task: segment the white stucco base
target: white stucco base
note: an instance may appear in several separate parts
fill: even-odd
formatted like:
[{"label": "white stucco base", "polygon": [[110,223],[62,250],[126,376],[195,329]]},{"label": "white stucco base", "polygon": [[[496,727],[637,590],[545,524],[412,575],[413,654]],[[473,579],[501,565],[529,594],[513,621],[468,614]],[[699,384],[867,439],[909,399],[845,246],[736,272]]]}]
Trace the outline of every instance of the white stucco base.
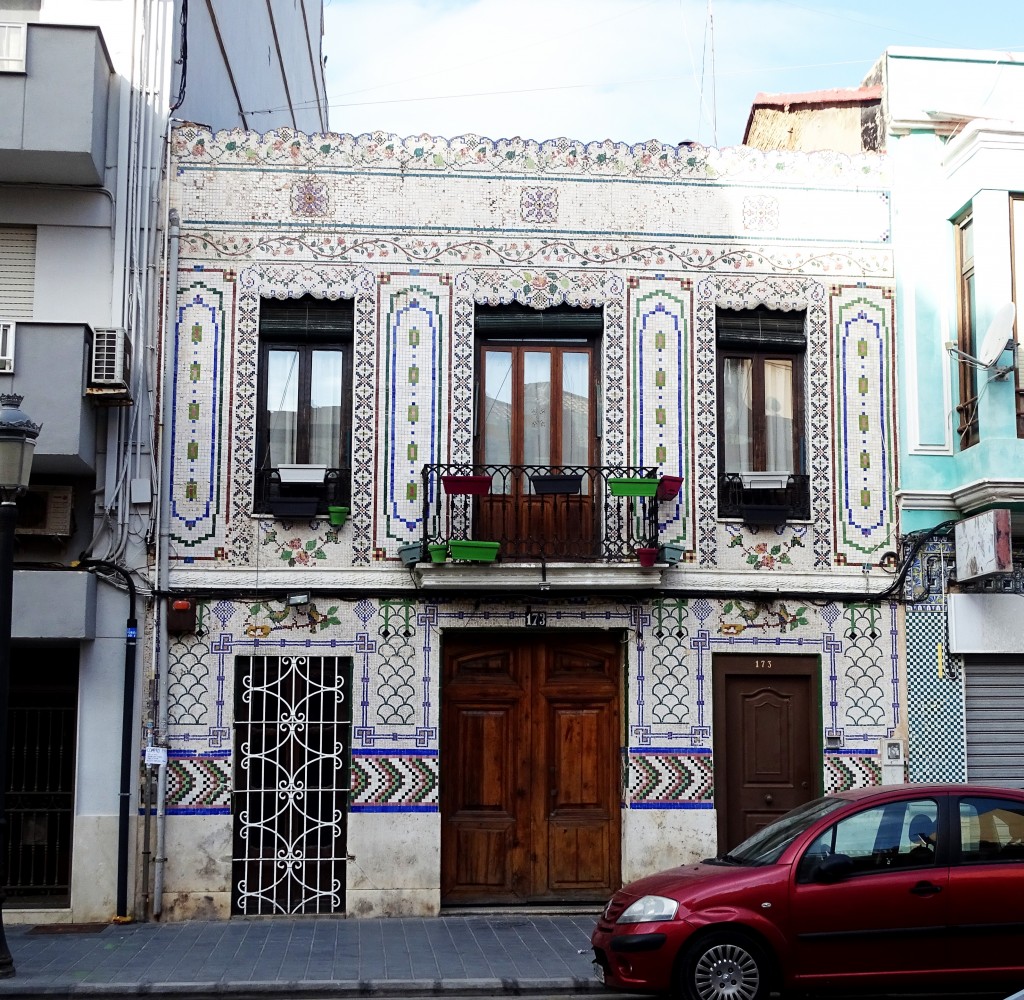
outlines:
[{"label": "white stucco base", "polygon": [[[350,815],[348,821],[348,849],[350,856],[346,897],[346,912],[356,917],[436,916],[440,909],[440,815],[436,813],[356,813]],[[379,882],[382,873],[387,873],[388,887],[383,889]]]},{"label": "white stucco base", "polygon": [[[167,859],[164,880],[161,919],[172,920],[195,919],[225,919],[230,915],[231,897],[232,821],[230,816],[183,816],[173,815],[166,818],[165,845]],[[155,850],[156,841],[154,828],[150,847]]]},{"label": "white stucco base", "polygon": [[660,870],[697,861],[715,854],[717,849],[717,812],[712,809],[638,809],[622,811],[622,881],[626,883]]}]

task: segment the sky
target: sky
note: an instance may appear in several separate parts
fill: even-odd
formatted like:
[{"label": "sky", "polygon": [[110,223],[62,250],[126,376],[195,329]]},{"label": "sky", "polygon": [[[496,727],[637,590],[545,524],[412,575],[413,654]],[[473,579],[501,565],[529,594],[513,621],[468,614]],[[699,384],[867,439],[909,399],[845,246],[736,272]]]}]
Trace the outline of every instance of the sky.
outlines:
[{"label": "sky", "polygon": [[677,0],[324,0],[326,81],[331,131],[344,133],[391,132],[403,137],[425,134],[446,137],[606,140],[634,143],[652,139],[671,144],[686,140],[719,146],[739,144],[756,93],[786,93],[857,86],[888,46],[1014,51],[1024,60],[1024,5],[1018,0]]}]

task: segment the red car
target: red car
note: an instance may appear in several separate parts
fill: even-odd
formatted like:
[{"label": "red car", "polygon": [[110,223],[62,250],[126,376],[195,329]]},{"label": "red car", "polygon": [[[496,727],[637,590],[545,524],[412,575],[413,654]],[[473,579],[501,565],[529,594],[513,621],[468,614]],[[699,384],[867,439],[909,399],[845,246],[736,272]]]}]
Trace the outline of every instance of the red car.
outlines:
[{"label": "red car", "polygon": [[651,875],[622,888],[610,899],[592,935],[596,975],[611,989],[638,993],[670,991],[687,1000],[761,1000],[774,990],[893,989],[934,994],[937,988],[1024,987],[1024,791],[969,785],[894,785],[834,794],[806,804],[760,830],[726,855]]}]

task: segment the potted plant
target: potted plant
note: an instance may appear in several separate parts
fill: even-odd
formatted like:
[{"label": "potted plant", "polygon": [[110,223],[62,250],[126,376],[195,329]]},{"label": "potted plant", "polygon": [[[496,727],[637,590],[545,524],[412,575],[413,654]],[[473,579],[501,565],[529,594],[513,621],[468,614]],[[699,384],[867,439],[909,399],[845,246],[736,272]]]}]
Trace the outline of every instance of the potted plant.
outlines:
[{"label": "potted plant", "polygon": [[289,520],[295,519],[312,518],[317,514],[319,503],[318,499],[314,497],[298,496],[272,498],[269,502],[270,511],[274,517]]},{"label": "potted plant", "polygon": [[658,500],[669,500],[675,498],[678,494],[683,481],[681,476],[674,476],[664,475],[660,478],[656,495]]},{"label": "potted plant", "polygon": [[613,496],[650,497],[654,497],[658,490],[659,480],[652,477],[610,477],[608,481],[609,489]]},{"label": "potted plant", "polygon": [[561,474],[550,473],[531,475],[530,480],[536,494],[541,495],[561,494],[566,495],[577,495],[581,492],[582,474]]},{"label": "potted plant", "polygon": [[403,565],[410,566],[420,561],[423,557],[423,547],[422,542],[414,543],[400,546],[398,550],[398,555]]},{"label": "potted plant", "polygon": [[487,562],[493,562],[497,556],[500,546],[500,542],[463,540],[454,540],[449,541],[449,546],[452,558],[472,561]]},{"label": "potted plant", "polygon": [[328,466],[319,464],[282,464],[276,468],[281,485],[312,484],[324,484]]},{"label": "potted plant", "polygon": [[645,568],[650,568],[654,566],[657,558],[658,550],[652,546],[642,546],[635,549],[636,556],[641,566]]},{"label": "potted plant", "polygon": [[450,474],[441,477],[444,488],[447,493],[455,495],[478,495],[489,494],[491,487],[491,476],[482,474],[468,475],[460,475]]},{"label": "potted plant", "polygon": [[682,560],[685,550],[683,545],[670,543],[665,543],[659,550],[658,554],[660,561],[666,562],[670,565],[676,565]]}]

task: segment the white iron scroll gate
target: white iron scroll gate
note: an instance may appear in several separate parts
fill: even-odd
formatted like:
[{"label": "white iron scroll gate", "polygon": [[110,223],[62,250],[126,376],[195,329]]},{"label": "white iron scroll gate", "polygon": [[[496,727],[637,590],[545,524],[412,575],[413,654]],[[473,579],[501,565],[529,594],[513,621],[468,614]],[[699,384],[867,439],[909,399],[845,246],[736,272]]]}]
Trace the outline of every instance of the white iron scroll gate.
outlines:
[{"label": "white iron scroll gate", "polygon": [[239,656],[235,662],[235,735],[233,813],[232,914],[247,915],[340,913],[344,911],[347,845],[346,808],[349,786],[349,738],[352,720],[351,659],[344,656]]}]

